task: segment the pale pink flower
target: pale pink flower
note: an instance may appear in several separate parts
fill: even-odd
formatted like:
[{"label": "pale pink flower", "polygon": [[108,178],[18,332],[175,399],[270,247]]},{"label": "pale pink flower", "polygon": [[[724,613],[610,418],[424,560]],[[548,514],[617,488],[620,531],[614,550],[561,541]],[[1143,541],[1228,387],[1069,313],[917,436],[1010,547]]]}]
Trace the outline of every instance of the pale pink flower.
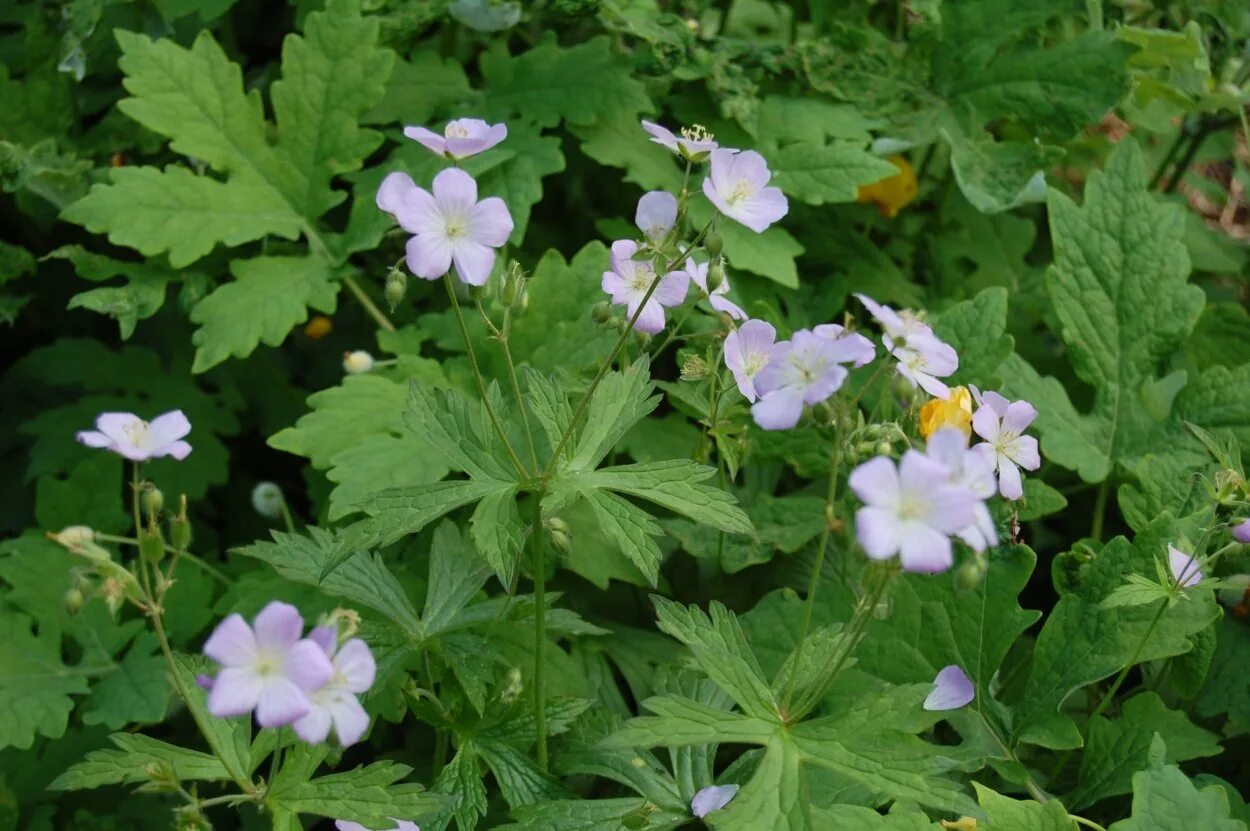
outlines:
[{"label": "pale pink flower", "polygon": [[718,144],[701,128],[683,129],[680,136],[660,125],[646,120],[641,120],[642,127],[652,136],[651,141],[664,147],[688,160],[697,162],[706,158],[708,153],[718,148]]},{"label": "pale pink flower", "polygon": [[772,176],[763,157],[753,151],[716,150],[711,152],[709,173],[703,182],[703,192],[721,213],[758,233],[762,232],[788,213],[788,201],[780,189],[767,185]]},{"label": "pale pink flower", "polygon": [[656,272],[650,260],[633,260],[639,246],[633,240],[619,240],[612,244],[612,270],[602,274],[601,288],[611,296],[611,303],[626,306],[629,319],[643,306],[634,327],[638,331],[649,334],[655,334],[663,330],[665,323],[664,307],[678,306],[686,299],[689,277],[684,271],[674,271],[664,275],[644,306],[643,301],[656,279]]},{"label": "pale pink flower", "polygon": [[1014,500],[1022,497],[1023,491],[1020,468],[1031,471],[1037,469],[1041,462],[1036,438],[1022,434],[1037,417],[1037,411],[1029,402],[1021,400],[1012,402],[996,392],[982,393],[972,390],[979,404],[972,420],[972,428],[985,442],[977,445],[976,449],[992,460],[998,473],[999,491],[1004,498]]},{"label": "pale pink flower", "polygon": [[418,142],[436,154],[451,159],[464,159],[485,151],[503,141],[507,135],[507,126],[502,123],[491,125],[482,119],[463,118],[449,121],[442,136],[424,127],[418,126],[409,126],[404,129],[405,136]]},{"label": "pale pink flower", "polygon": [[[344,820],[337,820],[335,824],[338,831],[371,831],[359,823]],[[386,829],[386,831],[420,831],[419,827],[413,822],[391,818],[391,821],[397,824],[391,829]]]},{"label": "pale pink flower", "polygon": [[691,810],[694,816],[701,819],[711,812],[722,809],[732,801],[740,788],[736,783],[731,785],[712,786],[704,788],[697,792],[691,803]]},{"label": "pale pink flower", "polygon": [[666,238],[676,222],[678,211],[677,197],[666,191],[650,191],[641,197],[637,206],[635,220],[636,225],[652,245],[658,245]]},{"label": "pale pink flower", "polygon": [[970,525],[955,534],[977,552],[998,544],[997,532],[992,517],[984,500],[991,498],[998,491],[993,462],[987,455],[968,446],[968,437],[959,429],[945,428],[935,431],[926,444],[926,456],[943,464],[950,470],[949,484],[968,489],[978,499],[974,505],[974,519]]},{"label": "pale pink flower", "polygon": [[844,355],[835,343],[808,330],[799,330],[794,333],[791,340],[778,343],[772,347],[770,361],[755,379],[755,388],[762,398],[752,406],[752,414],[759,427],[768,430],[790,429],[798,423],[805,406],[820,403],[834,394],[842,385],[850,372],[838,362]]},{"label": "pale pink flower", "polygon": [[686,268],[691,280],[700,290],[714,309],[725,313],[735,320],[743,320],[747,319],[747,312],[727,298],[730,288],[727,275],[714,291],[708,292],[708,263],[697,263],[692,259],[687,259]]},{"label": "pale pink flower", "polygon": [[458,168],[449,168],[439,173],[433,180],[431,193],[417,186],[407,174],[397,172],[387,175],[379,188],[376,199],[378,207],[393,215],[403,229],[415,235],[407,243],[407,266],[414,275],[428,280],[441,279],[454,265],[460,280],[476,286],[486,285],[495,261],[495,249],[506,242],[513,229],[513,221],[503,200],[495,196],[479,201],[476,181]]},{"label": "pale pink flower", "polygon": [[89,447],[107,449],[133,461],[140,462],[169,456],[182,461],[193,449],[183,438],[189,434],[192,425],[180,409],[161,414],[148,423],[132,413],[110,412],[97,416],[95,431],[79,431],[76,436],[77,441]]},{"label": "pale pink flower", "polygon": [[749,402],[755,402],[759,396],[755,384],[756,377],[770,362],[776,338],[775,328],[765,321],[752,319],[745,322],[737,329],[726,336],[724,343],[724,360],[734,377],[737,387]]},{"label": "pale pink flower", "polygon": [[848,331],[841,324],[820,324],[813,328],[813,332],[817,335],[833,342],[838,348],[839,361],[851,363],[856,368],[861,367],[872,361],[875,356],[875,347],[871,340],[861,334]]},{"label": "pale pink flower", "polygon": [[357,637],[338,647],[336,630],[332,627],[318,627],[310,633],[309,639],[318,645],[332,662],[333,674],[327,683],[310,694],[310,708],[308,713],[293,723],[293,729],[305,742],[318,743],[327,739],[332,727],[342,746],[348,746],[360,740],[369,726],[369,717],[357,699],[357,695],[366,692],[372,685],[376,676],[376,663],[368,646]]}]

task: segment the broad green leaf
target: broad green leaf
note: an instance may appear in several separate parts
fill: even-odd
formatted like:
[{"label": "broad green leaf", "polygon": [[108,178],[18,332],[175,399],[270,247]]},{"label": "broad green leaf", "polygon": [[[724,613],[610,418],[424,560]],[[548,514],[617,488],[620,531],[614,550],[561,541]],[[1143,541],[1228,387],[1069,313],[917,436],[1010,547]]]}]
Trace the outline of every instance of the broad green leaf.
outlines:
[{"label": "broad green leaf", "polygon": [[634,718],[604,741],[608,747],[639,747],[662,746],[674,748],[722,743],[729,744],[767,744],[776,730],[777,722],[731,712],[687,698],[672,696],[646,698],[641,707],[655,715]]},{"label": "broad green leaf", "polygon": [[1247,825],[1240,820],[1230,818],[1228,796],[1219,785],[1212,785],[1200,790],[1175,766],[1159,766],[1133,775],[1133,794],[1132,817],[1110,825],[1108,831],[1184,831],[1200,828],[1204,831],[1245,831]]},{"label": "broad green leaf", "polygon": [[516,477],[513,468],[502,454],[503,450],[479,401],[473,400],[457,390],[434,388],[415,379],[410,382],[404,422],[416,437],[445,456],[448,464],[455,469],[463,471],[475,479],[509,481]]},{"label": "broad green leaf", "polygon": [[167,253],[174,269],[184,267],[207,255],[219,243],[234,247],[272,234],[294,240],[300,235],[300,218],[277,192],[252,178],[237,178],[228,183],[194,173],[186,168],[172,165],[162,170],[152,167],[124,167],[111,169],[108,183],[95,184],[86,195],[66,208],[60,216],[95,233],[106,233],[112,243],[130,247],[149,257]]},{"label": "broad green leaf", "polygon": [[1196,701],[1196,710],[1199,715],[1210,717],[1225,714],[1229,720],[1225,730],[1228,735],[1250,732],[1250,679],[1244,671],[1245,654],[1250,654],[1250,630],[1240,621],[1227,615],[1217,626],[1217,646],[1211,662],[1210,674]]},{"label": "broad green leaf", "polygon": [[9,611],[0,611],[0,748],[15,747],[22,750],[31,748],[37,735],[58,738],[64,734],[74,702],[70,696],[84,694],[88,692],[87,675],[62,663],[59,639],[32,632],[32,621],[24,615]]},{"label": "broad green leaf", "polygon": [[382,135],[357,127],[357,120],[383,97],[395,54],[376,47],[379,25],[376,17],[361,17],[358,0],[330,0],[323,11],[307,15],[303,36],[289,35],[282,44],[282,78],[271,86],[271,96],[278,129],[277,149],[293,169],[295,175],[287,192],[294,210],[306,217],[317,217],[344,200],[346,193],[330,189],[333,176],[359,169],[365,158],[381,143]]},{"label": "broad green leaf", "polygon": [[168,669],[164,659],[159,653],[156,636],[145,632],[135,638],[124,657],[94,685],[90,695],[83,703],[81,713],[84,724],[102,724],[116,731],[130,724],[156,724],[164,719],[172,690],[167,680]]},{"label": "broad green leaf", "polygon": [[655,812],[645,799],[618,798],[599,800],[557,800],[519,809],[514,812],[515,822],[500,827],[500,831],[616,831],[630,827],[629,823],[646,822],[645,828],[657,831],[668,831],[686,823],[690,817],[683,814],[675,816],[670,812]]},{"label": "broad green leaf", "polygon": [[858,143],[842,141],[827,145],[817,141],[802,141],[767,152],[767,158],[775,176],[774,184],[791,196],[813,205],[856,201],[859,187],[896,175],[899,171],[892,163],[868,152]]},{"label": "broad green leaf", "polygon": [[484,562],[455,524],[445,520],[435,528],[430,551],[430,574],[422,619],[428,635],[434,635],[452,627],[458,615],[480,591],[490,572]]},{"label": "broad green leaf", "polygon": [[570,126],[570,130],[579,139],[582,152],[600,164],[624,169],[624,179],[634,183],[646,190],[659,190],[680,191],[683,175],[677,161],[670,151],[650,141],[649,136],[642,130],[638,114],[627,112],[611,113],[591,124]]},{"label": "broad green leaf", "polygon": [[[568,262],[555,250],[547,250],[538,261],[527,285],[528,307],[516,321],[510,339],[510,347],[516,359],[546,373],[596,367],[608,354],[615,340],[615,333],[597,325],[586,310],[603,296],[600,285],[602,273],[610,267],[610,256],[606,247],[598,241],[586,244]],[[503,377],[502,371],[497,370],[496,377]],[[489,353],[498,354],[498,349],[491,349]]]},{"label": "broad green leaf", "polygon": [[654,410],[659,403],[660,396],[652,395],[654,387],[650,379],[649,362],[644,356],[623,372],[611,372],[604,376],[591,399],[581,425],[581,431],[574,445],[573,458],[566,464],[561,464],[562,469],[569,472],[593,470],[635,423]]},{"label": "broad green leaf", "polygon": [[566,506],[576,498],[573,494],[584,499],[591,509],[602,533],[609,540],[640,570],[650,586],[656,585],[659,577],[659,568],[663,560],[663,554],[653,538],[663,535],[663,530],[648,513],[627,500],[611,493],[597,490],[571,491],[561,488],[558,483],[548,495],[563,500]]},{"label": "broad green leaf", "polygon": [[406,124],[423,124],[441,109],[475,99],[463,67],[458,61],[441,57],[435,51],[417,50],[407,60],[400,58],[395,60],[382,97],[361,119],[362,123],[383,125]]},{"label": "broad green leaf", "polygon": [[1132,775],[1152,766],[1151,747],[1156,736],[1162,739],[1166,749],[1165,762],[1171,764],[1198,758],[1218,755],[1221,751],[1215,735],[1193,724],[1183,712],[1169,709],[1155,692],[1147,692],[1133,697],[1125,703],[1118,718],[1095,717],[1088,726],[1088,741],[1081,757],[1078,787],[1064,800],[1074,810],[1080,810],[1104,798],[1132,792]]},{"label": "broad green leaf", "polygon": [[1006,333],[1008,313],[1008,291],[1003,288],[987,288],[972,298],[956,304],[942,312],[935,324],[936,333],[957,350],[961,362],[956,373],[945,381],[956,384],[975,384],[983,388],[995,386],[998,369],[1012,352],[1015,340]]},{"label": "broad green leaf", "polygon": [[556,43],[554,36],[549,36],[520,55],[510,56],[500,50],[485,51],[480,61],[485,83],[484,106],[488,115],[498,118],[518,115],[540,127],[552,127],[563,121],[576,125],[592,124],[602,118],[621,112],[643,112],[650,109],[650,102],[641,84],[633,78],[613,51],[607,37],[596,37],[571,48],[563,48]]},{"label": "broad green leaf", "polygon": [[470,748],[458,747],[455,755],[439,774],[431,787],[432,792],[446,795],[456,799],[454,816],[458,829],[474,829],[488,810],[487,791],[479,767],[477,756]]},{"label": "broad green leaf", "polygon": [[602,468],[585,473],[567,475],[564,480],[569,486],[584,490],[591,488],[623,493],[653,502],[702,524],[736,534],[752,534],[754,529],[747,515],[737,506],[733,496],[722,490],[700,483],[716,474],[714,469],[685,459]]},{"label": "broad green leaf", "polygon": [[1121,536],[1109,541],[1091,562],[1081,567],[1077,589],[1061,596],[1038,635],[1031,672],[1022,697],[1015,710],[1014,731],[1017,740],[1031,741],[1040,736],[1034,728],[1053,736],[1053,730],[1071,726],[1068,717],[1058,712],[1063,702],[1073,691],[1116,673],[1135,656],[1138,663],[1183,654],[1193,648],[1193,637],[1218,619],[1220,612],[1207,590],[1189,591],[1186,600],[1166,610],[1153,626],[1159,607],[1152,605],[1106,609],[1100,604],[1122,583],[1127,572],[1152,577],[1156,572],[1156,562],[1176,536],[1172,519],[1165,515],[1137,536],[1133,544]]},{"label": "broad green leaf", "polygon": [[803,771],[801,749],[782,733],[770,740],[750,780],[726,807],[710,814],[707,818],[713,828],[734,831],[750,831],[766,828],[781,831],[806,831],[813,828],[806,777]]},{"label": "broad green leaf", "polygon": [[525,124],[518,124],[509,130],[506,146],[514,155],[506,162],[482,174],[478,180],[480,197],[497,196],[504,200],[513,219],[514,228],[509,241],[519,245],[525,235],[532,207],[541,200],[543,193],[543,178],[565,170],[565,158],[561,151],[559,138],[541,135],[538,129]]},{"label": "broad green leaf", "polygon": [[164,305],[167,284],[179,278],[173,271],[141,263],[121,261],[90,252],[77,245],[68,245],[52,251],[47,257],[68,259],[79,276],[92,282],[104,282],[116,277],[126,277],[126,285],[103,287],[80,293],[71,298],[67,308],[86,308],[112,317],[118,322],[122,339],[127,340],[133,334],[138,321],[151,317]]},{"label": "broad green leaf", "polygon": [[517,504],[517,492],[513,487],[492,492],[482,498],[470,519],[470,534],[477,549],[491,566],[503,585],[512,585],[519,565],[519,559],[526,540],[529,524],[521,517]]},{"label": "broad green leaf", "polygon": [[329,573],[325,572],[325,565],[333,553],[333,534],[323,529],[309,526],[307,535],[272,532],[274,542],[261,542],[235,549],[236,553],[268,562],[279,575],[289,580],[319,588],[323,592],[371,608],[387,617],[410,637],[418,641],[425,635],[424,628],[411,601],[400,582],[375,552],[362,552]]},{"label": "broad green leaf", "polygon": [[778,704],[747,641],[736,616],[720,603],[713,601],[707,614],[696,606],[684,606],[654,595],[652,599],[657,608],[659,628],[689,647],[695,659],[706,674],[731,697],[746,714],[768,721],[779,721]]},{"label": "broad green leaf", "polygon": [[450,800],[444,796],[428,792],[419,785],[399,782],[411,771],[407,766],[388,761],[378,762],[341,773],[334,773],[307,781],[275,782],[267,795],[267,802],[274,808],[297,814],[309,814],[337,819],[344,819],[381,828],[396,816],[419,822],[426,822],[450,807]]},{"label": "broad green leaf", "polygon": [[[716,225],[722,238],[725,258],[730,268],[751,272],[767,278],[787,288],[797,288],[799,283],[796,259],[807,250],[783,225],[775,224],[761,234],[723,217]],[[713,217],[713,210],[706,200],[694,200],[690,208],[690,215],[696,228],[701,228]]]},{"label": "broad green leaf", "polygon": [[1063,804],[1054,798],[1042,804],[1034,800],[1017,800],[1002,795],[974,781],[973,786],[976,792],[978,801],[987,818],[984,824],[986,831],[1072,831],[1073,825]]},{"label": "broad green leaf", "polygon": [[212,716],[207,709],[207,693],[197,682],[197,675],[210,670],[210,662],[197,656],[175,654],[174,662],[181,689],[186,691],[189,698],[185,703],[201,733],[206,738],[214,755],[222,764],[230,778],[237,783],[246,781],[261,759],[253,759],[251,737],[251,716],[247,716],[229,719]]},{"label": "broad green leaf", "polygon": [[149,780],[152,766],[168,766],[180,781],[202,780],[207,781],[228,780],[229,775],[218,759],[210,754],[175,746],[140,734],[116,733],[108,738],[119,749],[92,750],[84,759],[61,774],[49,785],[49,790],[80,790],[115,784],[138,784]]},{"label": "broad green leaf", "polygon": [[1047,291],[1071,360],[1079,377],[1095,388],[1094,406],[1088,415],[1076,415],[1063,394],[1040,391],[1034,379],[1008,378],[1008,387],[1046,412],[1039,399],[1058,399],[1054,414],[1038,421],[1046,454],[1061,464],[1074,467],[1085,481],[1098,482],[1108,476],[1114,463],[1129,455],[1151,427],[1151,420],[1135,398],[1145,383],[1153,381],[1158,362],[1176,350],[1194,326],[1203,305],[1203,290],[1187,284],[1189,264],[1182,241],[1183,225],[1180,211],[1149,194],[1141,154],[1131,138],[1117,145],[1104,171],[1092,174],[1087,184],[1084,204],[1080,207],[1058,191],[1052,191],[1048,201],[1056,261],[1047,274]]},{"label": "broad green leaf", "polygon": [[967,136],[956,130],[943,129],[940,134],[950,148],[950,162],[957,184],[967,200],[982,213],[993,214],[1011,210],[1024,204],[1045,201],[1047,190],[1044,172],[1053,166],[1063,154],[1061,148],[1034,143],[1013,141],[998,142],[987,136]]},{"label": "broad green leaf", "polygon": [[192,372],[203,372],[231,357],[247,358],[261,342],[271,346],[279,346],[293,328],[307,320],[309,307],[331,314],[336,306],[337,289],[326,260],[310,257],[259,257],[254,259],[236,260],[230,265],[235,280],[219,286],[195,306],[190,318],[200,326],[191,338],[197,349]]}]

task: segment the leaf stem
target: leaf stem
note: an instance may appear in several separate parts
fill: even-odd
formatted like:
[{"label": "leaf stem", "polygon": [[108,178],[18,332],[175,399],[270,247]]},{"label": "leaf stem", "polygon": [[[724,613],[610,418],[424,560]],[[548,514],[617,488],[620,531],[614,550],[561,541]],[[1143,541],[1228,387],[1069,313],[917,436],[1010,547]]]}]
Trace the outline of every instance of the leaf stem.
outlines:
[{"label": "leaf stem", "polygon": [[525,402],[520,389],[513,358],[510,349],[508,338],[510,308],[506,310],[502,330],[494,326],[479,300],[475,300],[476,308],[500,345],[507,369],[512,390],[523,426],[533,469],[537,471],[541,469],[537,457],[536,448]]},{"label": "leaf stem", "polygon": [[534,494],[532,545],[533,575],[535,598],[535,628],[534,705],[537,736],[537,760],[540,770],[548,771],[548,756],[545,702],[545,674],[546,618],[544,536],[541,511],[542,491]]},{"label": "leaf stem", "polygon": [[479,367],[461,307],[456,296],[450,272],[443,277],[447,293],[454,310],[465,344],[467,352],[483,404],[490,420],[521,480],[529,479],[529,475],[512,446],[503,427],[490,401],[485,383]]},{"label": "leaf stem", "polygon": [[384,331],[395,332],[396,328],[389,318],[372,300],[352,275],[346,274],[341,279],[365,310]]},{"label": "leaf stem", "polygon": [[1103,532],[1110,485],[1110,476],[1099,484],[1093,511],[1091,529],[1091,536],[1097,540],[1101,541]]},{"label": "leaf stem", "polygon": [[[187,559],[214,579],[226,586],[233,581],[224,573],[200,557],[184,550],[179,552],[172,546],[165,544],[164,549],[167,553],[176,554],[180,553],[182,557]],[[130,537],[106,534],[101,532],[95,532],[95,538],[102,541],[111,542],[122,544],[138,545],[138,540]]]},{"label": "leaf stem", "polygon": [[1094,829],[1094,831],[1107,831],[1105,827],[1093,821],[1077,815],[1069,814],[1068,818],[1078,825],[1082,825],[1089,828]]}]

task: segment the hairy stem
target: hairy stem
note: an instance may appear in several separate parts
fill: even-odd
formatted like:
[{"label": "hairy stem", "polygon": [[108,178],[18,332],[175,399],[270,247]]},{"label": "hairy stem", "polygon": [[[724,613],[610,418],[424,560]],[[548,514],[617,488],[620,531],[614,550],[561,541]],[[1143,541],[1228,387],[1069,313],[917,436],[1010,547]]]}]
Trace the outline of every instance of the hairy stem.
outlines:
[{"label": "hairy stem", "polygon": [[534,494],[532,548],[532,562],[535,597],[535,622],[534,711],[537,736],[537,759],[540,769],[545,772],[548,768],[548,755],[545,704],[545,675],[546,619],[544,537],[541,511],[542,491]]},{"label": "hairy stem", "polygon": [[444,278],[445,287],[456,316],[483,404],[490,420],[521,480],[529,479],[529,475],[513,448],[501,423],[490,402],[485,382],[481,373],[460,304],[457,299],[451,277],[449,272]]}]

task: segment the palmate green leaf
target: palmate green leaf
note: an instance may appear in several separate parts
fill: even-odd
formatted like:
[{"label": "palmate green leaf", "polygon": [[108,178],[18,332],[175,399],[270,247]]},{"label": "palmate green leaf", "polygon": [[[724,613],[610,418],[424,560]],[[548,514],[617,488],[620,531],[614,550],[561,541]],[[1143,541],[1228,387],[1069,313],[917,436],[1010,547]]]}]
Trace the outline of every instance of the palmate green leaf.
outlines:
[{"label": "palmate green leaf", "polygon": [[1152,629],[1158,605],[1103,608],[1101,604],[1122,582],[1126,573],[1155,575],[1157,561],[1176,534],[1172,518],[1164,515],[1137,536],[1133,544],[1121,536],[1109,541],[1092,561],[1080,569],[1078,588],[1062,596],[1046,620],[1038,636],[1031,672],[1021,700],[1015,708],[1014,739],[1051,746],[1080,740],[1069,717],[1058,711],[1065,699],[1075,690],[1114,674],[1135,657],[1139,663],[1183,654],[1193,649],[1193,638],[1221,615],[1208,590],[1188,591],[1186,599],[1165,610]]},{"label": "palmate green leaf", "polygon": [[773,183],[789,195],[813,205],[856,201],[859,187],[896,175],[899,171],[891,162],[867,152],[859,142],[840,141],[828,144],[812,141],[801,141],[764,152],[775,177]]},{"label": "palmate green leaf", "polygon": [[782,831],[808,831],[813,828],[806,776],[803,771],[801,752],[794,742],[783,735],[776,735],[765,746],[765,750],[750,780],[725,808],[711,813],[707,818],[712,828],[733,831],[749,831],[766,828]]},{"label": "palmate green leaf", "polygon": [[200,326],[191,338],[197,349],[192,372],[203,372],[232,357],[246,357],[262,342],[270,346],[279,346],[292,329],[307,320],[309,307],[331,314],[336,306],[337,290],[327,261],[316,257],[259,257],[254,259],[236,260],[230,265],[235,280],[219,286],[192,309],[191,319]]},{"label": "palmate green leaf", "polygon": [[309,814],[336,819],[344,819],[380,829],[398,816],[423,824],[452,806],[449,797],[429,792],[417,784],[399,783],[412,770],[405,765],[389,762],[376,762],[347,772],[330,774],[307,781],[275,781],[267,794],[267,802],[274,809],[296,814]]},{"label": "palmate green leaf", "polygon": [[517,492],[514,487],[494,491],[484,496],[479,502],[470,519],[470,533],[474,543],[504,585],[512,585],[519,565],[520,552],[524,548],[528,526],[521,516],[517,503]]},{"label": "palmate green leaf", "polygon": [[456,60],[442,57],[434,51],[420,50],[413,53],[407,60],[400,58],[395,60],[382,97],[361,119],[362,123],[381,125],[425,123],[436,113],[448,107],[475,100],[476,95],[470,85],[462,65]]},{"label": "palmate green leaf", "polygon": [[234,247],[271,234],[293,240],[300,236],[300,218],[278,192],[256,179],[240,176],[227,183],[193,173],[186,168],[172,165],[162,170],[152,167],[120,167],[110,171],[108,184],[94,184],[87,195],[65,208],[61,218],[107,236],[112,243],[130,247],[149,257],[167,253],[172,267],[183,268],[208,254],[219,242]]},{"label": "palmate green leaf", "polygon": [[404,421],[410,431],[443,455],[453,468],[481,480],[511,481],[515,478],[512,466],[503,455],[503,449],[484,412],[480,401],[473,400],[457,390],[436,388],[414,379],[410,382]]},{"label": "palmate green leaf", "polygon": [[[401,488],[439,481],[450,471],[443,454],[404,428],[403,416],[408,395],[407,384],[378,370],[368,374],[345,376],[340,385],[312,394],[308,400],[311,411],[269,439],[269,446],[309,458],[314,467],[327,470],[327,477],[337,485],[330,495],[329,519],[334,520],[352,512],[372,494],[388,488]],[[429,384],[446,384],[441,368],[433,361],[405,359],[404,365]]]},{"label": "palmate green leaf", "polygon": [[1049,196],[1050,219],[1055,243],[1055,263],[1046,276],[1048,293],[1076,374],[1095,388],[1094,408],[1087,416],[1076,413],[1062,388],[1016,365],[1004,376],[1012,396],[1029,398],[1041,412],[1037,423],[1046,457],[1076,470],[1088,482],[1105,480],[1116,462],[1130,455],[1154,426],[1136,397],[1145,384],[1153,382],[1157,363],[1177,349],[1192,328],[1203,306],[1203,291],[1187,284],[1189,264],[1182,241],[1182,218],[1178,208],[1160,203],[1149,192],[1138,146],[1131,140],[1119,144],[1102,171],[1091,175],[1082,207],[1056,191]]},{"label": "palmate green leaf", "polygon": [[580,490],[593,489],[622,493],[653,502],[704,525],[737,534],[752,534],[754,530],[749,518],[736,504],[736,499],[725,491],[700,483],[715,475],[714,469],[688,460],[672,460],[603,468],[589,472],[564,476],[561,480],[563,484]]},{"label": "palmate green leaf", "polygon": [[452,628],[463,610],[481,589],[490,573],[480,556],[453,522],[443,521],[434,530],[430,551],[430,564],[428,588],[421,618],[427,633],[435,635]]},{"label": "palmate green leaf", "polygon": [[1225,616],[1216,627],[1217,643],[1211,663],[1209,676],[1197,698],[1196,707],[1197,714],[1208,717],[1226,716],[1228,721],[1223,731],[1230,736],[1250,732],[1250,679],[1245,671],[1245,655],[1250,654],[1250,629],[1231,616]]},{"label": "palmate green leaf", "polygon": [[1102,799],[1132,792],[1132,775],[1152,766],[1151,750],[1155,737],[1161,738],[1166,749],[1165,762],[1171,764],[1198,758],[1218,755],[1221,751],[1215,735],[1193,724],[1183,712],[1169,709],[1156,693],[1148,692],[1135,696],[1125,703],[1119,716],[1113,720],[1102,716],[1094,718],[1088,726],[1088,740],[1081,757],[1078,785],[1064,800],[1073,810],[1080,810]]},{"label": "palmate green leaf", "polygon": [[506,148],[514,154],[508,161],[482,174],[478,179],[479,191],[482,197],[497,196],[504,200],[513,219],[514,229],[509,239],[514,244],[520,244],[525,235],[532,207],[540,201],[543,195],[543,178],[565,170],[565,158],[560,148],[560,141],[557,137],[540,135],[538,129],[522,123],[510,128]]},{"label": "palmate green leaf", "polygon": [[165,716],[172,690],[168,680],[168,667],[158,651],[158,643],[154,635],[144,632],[135,638],[124,657],[94,685],[90,695],[83,703],[81,713],[83,722],[88,725],[103,724],[114,731],[130,724],[151,724],[160,722]]},{"label": "palmate green leaf", "polygon": [[116,784],[136,784],[148,781],[150,777],[149,771],[153,765],[168,765],[180,781],[218,781],[230,779],[219,759],[210,754],[177,746],[139,734],[116,733],[108,738],[119,749],[92,750],[85,758],[62,773],[49,786],[50,790],[81,790]]},{"label": "palmate green leaf", "polygon": [[130,338],[138,321],[152,316],[164,305],[167,284],[180,278],[172,271],[144,263],[120,261],[90,252],[78,245],[67,245],[50,252],[46,257],[70,260],[78,276],[93,282],[104,282],[116,277],[126,277],[126,286],[108,286],[80,293],[71,298],[67,308],[86,308],[112,317],[117,320],[123,341]]},{"label": "palmate green leaf", "polygon": [[74,702],[70,696],[84,694],[88,691],[86,676],[63,664],[61,659],[59,638],[32,633],[32,621],[24,615],[5,610],[0,612],[0,749],[11,747],[30,749],[37,735],[58,738],[64,734]]},{"label": "palmate green leaf", "polygon": [[432,792],[448,795],[456,800],[453,814],[432,827],[434,831],[443,831],[454,817],[458,831],[468,831],[475,828],[488,809],[487,792],[475,753],[460,746],[454,757],[440,772],[431,787]]},{"label": "palmate green leaf", "polygon": [[605,375],[591,398],[576,441],[571,443],[574,448],[572,458],[559,464],[559,470],[566,472],[592,471],[634,425],[658,406],[661,396],[652,395],[654,387],[650,377],[649,361],[644,355],[623,372],[611,372]]},{"label": "palmate green leaf", "polygon": [[1204,831],[1246,831],[1246,823],[1231,818],[1227,793],[1218,785],[1211,785],[1200,790],[1175,766],[1166,765],[1139,772],[1133,776],[1133,794],[1132,817],[1110,825],[1108,831],[1185,831],[1200,828]]},{"label": "palmate green leaf", "polygon": [[271,532],[274,542],[260,542],[234,549],[235,553],[268,562],[283,578],[319,588],[323,592],[375,610],[388,618],[413,640],[424,638],[425,630],[410,599],[399,581],[375,552],[363,552],[322,577],[325,567],[334,550],[334,540],[331,532],[315,527],[308,527],[308,535]]},{"label": "palmate green leaf", "polygon": [[636,184],[645,190],[668,190],[673,193],[680,190],[683,174],[674,156],[668,149],[651,142],[640,126],[638,114],[623,111],[610,114],[588,125],[570,125],[570,131],[580,140],[582,152],[602,165],[623,168],[625,180]]},{"label": "palmate green leaf", "polygon": [[642,85],[632,77],[622,60],[614,55],[608,37],[596,37],[569,49],[557,45],[554,35],[549,35],[520,55],[511,56],[498,49],[485,51],[480,61],[485,87],[483,105],[490,118],[519,116],[541,127],[552,127],[563,121],[576,125],[592,124],[602,118],[623,112],[634,113],[649,111],[651,104]]},{"label": "palmate green leaf", "polygon": [[262,759],[253,753],[250,715],[229,719],[213,717],[207,710],[207,693],[197,682],[197,675],[214,670],[209,661],[198,656],[174,654],[175,671],[181,682],[180,687],[187,692],[189,699],[185,702],[195,722],[226,770],[229,778],[236,782],[246,781]]},{"label": "palmate green leaf", "polygon": [[978,830],[983,827],[988,831],[1072,831],[1073,824],[1064,805],[1054,798],[1043,804],[1033,800],[1017,800],[1001,795],[975,781],[973,785],[978,801],[986,816],[985,822],[977,825]]}]

